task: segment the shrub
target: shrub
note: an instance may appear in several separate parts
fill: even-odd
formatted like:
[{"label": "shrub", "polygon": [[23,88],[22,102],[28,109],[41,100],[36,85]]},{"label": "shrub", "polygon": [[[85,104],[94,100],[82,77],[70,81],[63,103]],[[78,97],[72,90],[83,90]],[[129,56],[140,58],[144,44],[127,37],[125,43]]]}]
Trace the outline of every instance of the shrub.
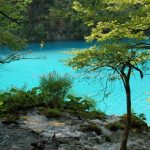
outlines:
[{"label": "shrub", "polygon": [[41,97],[43,100],[44,104],[52,108],[59,108],[63,107],[64,102],[64,98],[65,99],[68,92],[72,85],[72,82],[68,75],[61,76],[54,72],[52,73],[51,73],[46,76],[41,77],[40,82],[40,87]]},{"label": "shrub", "polygon": [[3,112],[12,112],[27,108],[35,106],[40,104],[41,103],[39,99],[37,97],[37,90],[38,89],[34,88],[31,90],[27,91],[20,89],[14,88],[13,87],[10,91],[6,92],[0,94],[0,111]]},{"label": "shrub", "polygon": [[106,128],[110,130],[115,132],[116,131],[119,129],[123,130],[125,127],[125,125],[124,125],[118,121],[119,122],[110,123],[105,126]]},{"label": "shrub", "polygon": [[15,123],[16,124],[17,123],[18,115],[14,114],[1,114],[0,116],[0,120],[1,120],[3,124],[8,124]]},{"label": "shrub", "polygon": [[88,125],[84,127],[81,127],[80,131],[81,130],[83,132],[93,132],[94,131],[97,135],[101,135],[102,134],[101,127],[100,129],[97,125],[91,124]]},{"label": "shrub", "polygon": [[[145,121],[146,119],[144,114],[137,115],[136,113],[132,113],[131,120],[131,128],[133,128],[140,129],[140,130],[148,127]],[[121,117],[120,123],[121,121],[124,125],[127,121],[127,115],[126,114],[122,116]]]},{"label": "shrub", "polygon": [[77,97],[73,95],[69,94],[67,96],[68,100],[65,102],[65,106],[63,106],[67,109],[69,109],[75,111],[83,111],[81,112],[87,111],[91,111],[95,109],[96,104],[94,100],[88,97],[82,97],[84,98],[80,97]]},{"label": "shrub", "polygon": [[[23,110],[28,108],[37,107],[43,106],[46,107],[42,112],[51,117],[54,115],[55,117],[61,115],[55,110],[62,109],[66,109],[71,112],[78,115],[88,119],[103,119],[105,118],[105,114],[95,109],[96,104],[94,100],[88,97],[77,97],[68,93],[70,89],[72,84],[71,79],[67,76],[60,76],[54,72],[50,74],[41,78],[39,87],[32,88],[32,89],[27,91],[22,89],[12,88],[10,91],[6,92],[0,94],[0,112],[18,112],[18,110]],[[49,113],[46,108],[51,108],[53,109],[49,109]]]},{"label": "shrub", "polygon": [[99,119],[104,120],[106,115],[102,112],[98,110],[96,110],[96,104],[95,100],[94,100],[89,97],[77,97],[73,95],[69,94],[67,96],[68,99],[65,102],[64,108],[70,113],[72,113],[82,117],[85,119]]},{"label": "shrub", "polygon": [[40,81],[40,86],[27,91],[22,89],[13,88],[7,92],[1,93],[0,94],[0,112],[13,112],[24,109],[36,106],[48,106],[52,108],[59,108],[63,107],[65,98],[70,88],[72,83],[70,78],[67,76],[59,76],[59,75],[55,73],[52,73],[47,76],[43,76]]},{"label": "shrub", "polygon": [[41,107],[40,109],[39,107],[39,113],[44,115],[49,118],[58,118],[62,116],[62,112],[58,109],[53,109]]},{"label": "shrub", "polygon": [[[148,126],[147,125],[145,121],[146,119],[144,114],[136,115],[138,114],[132,113],[131,120],[131,126],[130,124],[131,129],[136,129],[140,130],[147,129]],[[117,131],[119,129],[124,129],[127,122],[127,116],[126,114],[120,117],[121,119],[119,121],[112,123],[106,125],[106,128],[110,129],[112,131]]]},{"label": "shrub", "polygon": [[106,116],[106,114],[105,113],[98,110],[94,110],[90,112],[87,112],[89,120],[90,119],[97,119],[104,120]]}]

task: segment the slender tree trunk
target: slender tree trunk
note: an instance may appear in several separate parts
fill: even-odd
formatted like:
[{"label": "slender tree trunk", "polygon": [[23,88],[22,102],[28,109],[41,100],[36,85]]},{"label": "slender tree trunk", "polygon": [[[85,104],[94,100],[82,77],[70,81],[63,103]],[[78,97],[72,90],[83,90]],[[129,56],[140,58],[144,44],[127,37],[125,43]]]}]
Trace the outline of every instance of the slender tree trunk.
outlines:
[{"label": "slender tree trunk", "polygon": [[127,142],[130,129],[131,117],[131,92],[130,87],[129,78],[125,80],[125,85],[126,97],[127,111],[127,118],[126,127],[124,131],[123,139],[121,145],[120,150],[127,150]]}]

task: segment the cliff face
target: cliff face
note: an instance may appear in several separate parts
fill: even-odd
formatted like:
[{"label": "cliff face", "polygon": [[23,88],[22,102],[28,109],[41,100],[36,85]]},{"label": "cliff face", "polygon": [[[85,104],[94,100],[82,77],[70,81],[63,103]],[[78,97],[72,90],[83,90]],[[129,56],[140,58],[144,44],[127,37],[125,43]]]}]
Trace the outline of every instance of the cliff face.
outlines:
[{"label": "cliff face", "polygon": [[25,27],[25,31],[26,37],[29,41],[38,41],[45,40],[43,41],[56,40],[66,40],[79,39],[83,39],[84,35],[85,35],[89,33],[88,29],[81,20],[77,18],[76,13],[72,10],[71,5],[72,7],[72,0],[33,0],[28,9],[28,11],[26,15],[29,20],[29,23],[25,24],[24,29]]}]

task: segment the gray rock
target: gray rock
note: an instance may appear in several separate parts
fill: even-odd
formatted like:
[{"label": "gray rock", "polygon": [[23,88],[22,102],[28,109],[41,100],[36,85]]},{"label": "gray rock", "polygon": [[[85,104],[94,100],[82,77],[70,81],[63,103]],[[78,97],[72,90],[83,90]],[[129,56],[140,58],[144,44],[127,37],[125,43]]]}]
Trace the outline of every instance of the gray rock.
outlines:
[{"label": "gray rock", "polygon": [[[102,121],[98,119],[93,120],[89,120],[86,122],[77,119],[77,117],[73,117],[68,114],[62,118],[54,119],[49,119],[42,115],[38,115],[35,110],[35,112],[30,112],[27,116],[23,116],[19,121],[19,125],[18,128],[10,127],[11,128],[1,126],[0,131],[0,150],[28,150],[32,149],[31,143],[36,143],[39,141],[45,140],[47,141],[45,145],[45,150],[119,150],[120,144],[122,137],[123,131],[120,130],[116,132],[111,132],[103,126],[107,125],[106,124],[114,122],[119,120],[119,117],[114,115],[106,117],[106,121]],[[136,133],[131,134],[128,142],[128,146],[129,150],[150,150],[150,131],[146,131],[148,132],[136,134]],[[81,124],[83,127],[90,122],[97,125],[102,129],[102,135],[96,135],[95,132],[85,132],[80,131]],[[111,142],[108,142],[106,139],[107,136],[111,138]],[[55,141],[53,138],[55,132]]]}]

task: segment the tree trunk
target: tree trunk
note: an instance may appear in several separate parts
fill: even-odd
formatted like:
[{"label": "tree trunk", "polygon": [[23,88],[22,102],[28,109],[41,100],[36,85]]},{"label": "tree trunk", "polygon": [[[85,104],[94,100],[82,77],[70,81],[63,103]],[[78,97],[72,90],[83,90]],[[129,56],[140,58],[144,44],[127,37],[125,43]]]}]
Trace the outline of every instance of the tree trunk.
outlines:
[{"label": "tree trunk", "polygon": [[130,87],[129,78],[125,80],[125,85],[126,97],[127,111],[127,118],[126,127],[124,132],[123,139],[121,145],[120,150],[127,150],[127,142],[130,129],[131,117],[131,92]]}]

